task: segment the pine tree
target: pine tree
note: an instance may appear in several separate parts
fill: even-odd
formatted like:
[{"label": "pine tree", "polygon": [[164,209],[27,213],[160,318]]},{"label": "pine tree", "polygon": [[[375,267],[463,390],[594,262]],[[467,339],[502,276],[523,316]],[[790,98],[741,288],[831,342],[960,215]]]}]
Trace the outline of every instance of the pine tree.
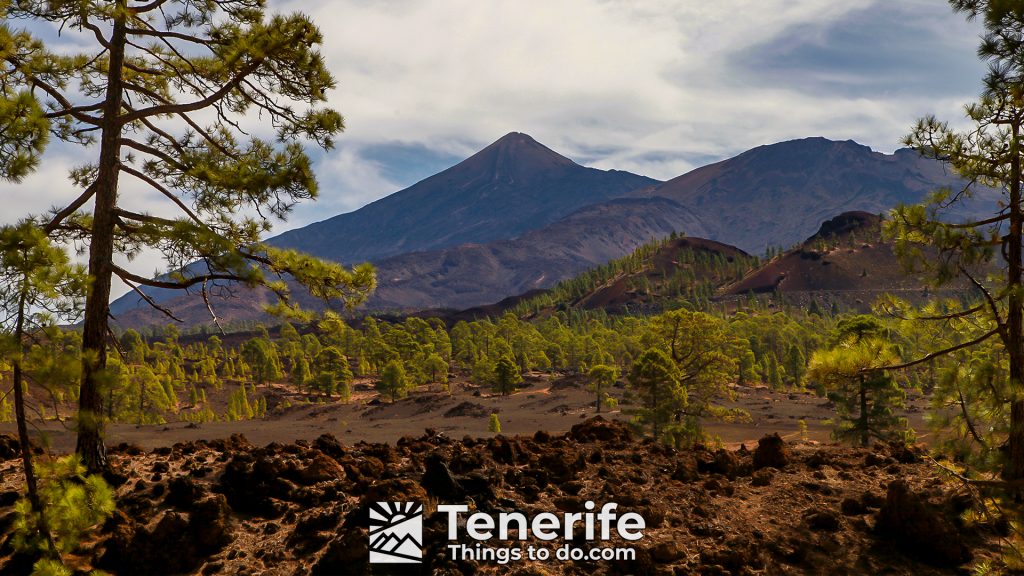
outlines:
[{"label": "pine tree", "polygon": [[312,370],[315,375],[313,382],[320,394],[330,395],[334,393],[341,393],[344,401],[349,397],[348,386],[353,377],[346,357],[333,345],[325,348],[315,357]]},{"label": "pine tree", "polygon": [[806,371],[806,360],[802,350],[797,344],[791,344],[787,352],[786,358],[785,369],[787,374],[792,380],[794,387],[801,388],[803,384],[803,376]]},{"label": "pine tree", "polygon": [[886,440],[905,440],[909,438],[906,418],[897,415],[896,411],[904,407],[905,393],[889,372],[871,370],[894,363],[898,358],[894,345],[890,342],[887,330],[878,320],[870,316],[861,315],[843,319],[837,326],[831,347],[817,351],[812,357],[809,373],[814,379],[825,384],[830,399],[835,403],[840,422],[834,434],[839,439],[851,439],[863,446],[867,446],[871,438]]},{"label": "pine tree", "polygon": [[604,402],[607,395],[606,390],[618,380],[619,373],[617,368],[602,364],[592,366],[588,374],[591,381],[590,387],[596,396],[595,404],[597,413],[601,413],[601,407]]},{"label": "pine tree", "polygon": [[[63,564],[62,556],[73,552],[91,531],[98,528],[115,510],[114,492],[100,475],[88,475],[75,454],[43,463],[40,467],[39,498],[44,505],[38,509],[27,500],[20,500],[15,504],[14,531],[10,544],[15,550],[24,553],[44,552],[48,555],[35,564],[33,574],[72,574]],[[41,537],[44,533],[52,537],[48,539]]]},{"label": "pine tree", "polygon": [[255,412],[248,399],[248,395],[244,385],[240,385],[238,389],[229,396],[228,407],[224,418],[229,421],[245,420],[251,419],[255,416]]},{"label": "pine tree", "polygon": [[646,351],[637,359],[629,376],[630,384],[644,395],[644,406],[640,409],[637,417],[640,424],[649,425],[655,438],[659,438],[667,425],[672,422],[677,412],[687,405],[687,390],[680,382],[678,369],[672,359],[660,349],[653,348]]},{"label": "pine tree", "polygon": [[509,356],[503,356],[498,361],[494,369],[494,389],[504,396],[507,396],[516,390],[516,386],[523,381],[518,365]]},{"label": "pine tree", "polygon": [[[1024,480],[1024,197],[1022,167],[1024,163],[1024,103],[1019,96],[1024,90],[1024,15],[1017,3],[992,0],[950,0],[954,10],[983,21],[986,30],[978,54],[990,64],[981,99],[965,108],[972,126],[962,133],[931,115],[920,120],[904,142],[924,155],[944,162],[969,183],[962,189],[936,191],[926,205],[902,206],[893,212],[885,231],[897,239],[897,252],[910,267],[929,263],[934,279],[942,284],[960,276],[968,281],[984,296],[983,306],[973,308],[972,323],[984,328],[951,346],[938,346],[929,354],[907,364],[912,366],[943,354],[970,348],[979,350],[988,339],[999,339],[1008,356],[1007,393],[992,391],[981,398],[1009,416],[995,427],[1007,429],[1003,475],[1006,480]],[[998,189],[1003,196],[990,217],[969,221],[947,216],[974,195],[976,185]],[[921,244],[930,245],[938,256],[929,262]],[[979,270],[997,270],[997,274],[979,274]],[[954,319],[947,314],[936,321]]]},{"label": "pine tree", "polygon": [[[42,224],[47,234],[87,244],[90,282],[84,311],[82,380],[79,401],[77,450],[90,472],[107,468],[102,438],[102,374],[106,366],[110,289],[115,276],[143,295],[148,288],[208,290],[211,283],[231,281],[266,286],[284,298],[288,293],[275,274],[286,273],[320,297],[360,301],[374,285],[372,268],[364,266],[352,270],[260,243],[260,237],[271,225],[269,218],[284,218],[295,202],[315,197],[317,188],[302,142],[309,141],[328,149],[344,124],[339,113],[321,106],[334,83],[316,46],[323,40],[316,26],[302,14],[267,17],[262,2],[170,0],[129,5],[129,0],[105,2],[23,0],[0,3],[0,46],[0,152],[0,175],[17,180],[35,168],[50,137],[95,153],[95,160],[70,172],[78,194]],[[25,31],[13,31],[11,24],[21,20],[80,32],[82,51],[52,50]],[[114,263],[117,255],[131,256],[148,247],[161,251],[173,273],[154,279]],[[131,211],[130,192],[121,189],[122,179],[140,184],[131,194],[157,194],[167,200],[170,212],[160,215]],[[271,138],[248,137],[238,123],[247,112],[258,112],[274,133]],[[172,315],[146,294],[142,299]]]},{"label": "pine tree", "polygon": [[429,374],[430,382],[448,383],[448,379],[449,367],[440,354],[432,353],[424,359],[424,369]]},{"label": "pine tree", "polygon": [[381,372],[381,378],[377,386],[378,390],[383,394],[390,395],[392,403],[407,394],[411,384],[403,365],[400,360],[392,360],[384,366]]},{"label": "pine tree", "polygon": [[304,389],[309,381],[311,374],[308,361],[304,355],[299,355],[292,359],[292,370],[289,377],[291,383],[300,389]]},{"label": "pine tree", "polygon": [[[39,520],[29,529],[29,537],[40,539],[47,544],[45,549],[50,558],[56,557],[58,551],[48,518],[45,499],[38,486],[28,431],[25,391],[29,380],[51,385],[53,390],[60,390],[60,385],[77,376],[78,361],[42,347],[34,347],[30,356],[25,353],[28,336],[40,333],[48,335],[51,342],[60,342],[60,331],[52,326],[55,320],[75,321],[81,296],[85,293],[86,274],[82,268],[71,264],[67,253],[53,245],[35,221],[27,220],[14,225],[0,227],[0,306],[9,322],[3,325],[0,349],[7,364],[11,366],[14,407],[22,465],[27,487],[27,499],[23,513]],[[0,163],[11,157],[0,152]],[[0,43],[6,31],[0,24]],[[50,369],[38,370],[33,368],[46,364]]]},{"label": "pine tree", "polygon": [[242,347],[241,352],[251,369],[253,379],[258,383],[265,383],[279,380],[282,376],[279,357],[276,349],[270,341],[262,337],[258,337],[247,341]]},{"label": "pine tree", "polygon": [[754,354],[748,347],[744,347],[739,358],[738,373],[737,383],[743,385],[755,381],[758,377],[756,369],[757,363]]},{"label": "pine tree", "polygon": [[673,375],[687,391],[688,397],[685,416],[691,420],[686,425],[693,429],[700,417],[715,416],[713,402],[719,398],[733,396],[728,386],[737,372],[739,364],[737,360],[744,343],[731,334],[728,325],[722,320],[705,313],[682,310],[676,310],[654,317],[650,322],[648,333],[644,337],[646,346],[661,350],[674,365]]}]

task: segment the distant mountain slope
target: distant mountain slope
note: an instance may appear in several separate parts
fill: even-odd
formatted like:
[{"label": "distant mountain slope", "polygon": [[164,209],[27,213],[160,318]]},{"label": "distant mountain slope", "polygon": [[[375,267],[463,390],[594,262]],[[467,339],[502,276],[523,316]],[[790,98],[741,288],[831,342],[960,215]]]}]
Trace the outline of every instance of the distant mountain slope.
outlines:
[{"label": "distant mountain slope", "polygon": [[[700,168],[651,188],[637,191],[635,195],[644,197],[657,196],[670,198],[694,211],[708,230],[709,238],[733,245],[753,254],[762,254],[767,246],[790,247],[812,234],[820,222],[846,211],[864,211],[876,214],[883,213],[900,203],[922,202],[929,192],[941,187],[958,188],[963,182],[947,172],[940,163],[922,158],[914,151],[903,149],[890,156],[851,141],[833,141],[822,138],[807,138],[758,147],[726,160]],[[974,200],[959,207],[950,215],[954,218],[981,214],[992,215],[998,194],[982,190]]]},{"label": "distant mountain slope", "polygon": [[838,292],[891,293],[916,292],[927,290],[924,278],[906,272],[898,262],[891,243],[882,241],[879,216],[865,212],[848,212],[824,222],[816,233],[797,247],[775,258],[722,291],[722,295],[807,292]]},{"label": "distant mountain slope", "polygon": [[[840,213],[857,210],[878,215],[897,204],[922,202],[930,191],[943,187],[957,188],[963,183],[945,172],[943,166],[906,149],[887,156],[855,143],[813,138],[763,146],[659,184],[644,177],[614,171],[604,172],[579,166],[522,134],[510,134],[453,168],[358,211],[282,235],[270,241],[341,261],[373,259],[379,267],[379,288],[368,307],[406,310],[441,307],[461,309],[493,303],[509,296],[553,285],[586,269],[625,255],[645,242],[680,231],[692,237],[703,237],[759,255],[766,246],[792,246],[814,233],[819,223]],[[745,293],[752,290],[799,289],[800,283],[827,290],[826,279],[838,286],[856,283],[872,258],[890,262],[889,247],[853,247],[857,260],[829,253],[827,260],[835,272],[818,278],[818,271],[771,268],[734,289]],[[953,217],[994,213],[998,193],[983,189]],[[111,306],[118,319],[151,317],[133,310],[143,304],[131,293]],[[258,315],[260,295],[243,295],[242,302],[225,302],[222,306],[241,316]],[[194,315],[178,311],[183,318],[206,317],[204,304],[177,299],[184,307],[205,312]],[[154,299],[167,303],[168,295],[154,291]],[[811,249],[801,257],[808,261],[818,257]]]},{"label": "distant mountain slope", "polygon": [[948,297],[963,294],[966,285],[955,283],[937,292],[929,289],[924,277],[906,272],[896,258],[892,243],[883,240],[881,232],[882,218],[869,212],[851,211],[822,222],[814,234],[795,247],[764,263],[734,247],[706,239],[689,237],[668,238],[644,245],[628,256],[582,273],[547,290],[517,296],[496,304],[445,316],[455,318],[509,310],[523,316],[545,315],[560,310],[602,310],[611,314],[650,313],[703,301],[726,302],[753,295],[773,300],[778,297],[789,305],[806,306],[813,300],[825,305],[838,304],[841,310],[867,310],[881,294],[890,293],[912,301],[920,301],[932,294],[940,293]]},{"label": "distant mountain slope", "polygon": [[507,296],[554,285],[583,271],[628,254],[645,242],[679,231],[700,235],[704,232],[702,225],[686,208],[665,198],[648,199],[621,199],[585,208],[545,228],[527,233],[513,240],[504,240],[483,245],[472,244],[436,251],[407,254],[378,263],[379,288],[371,300],[370,307],[415,309],[436,307],[463,308],[493,303]]},{"label": "distant mountain slope", "polygon": [[585,206],[620,197],[636,189],[659,183],[650,178],[616,170],[605,171],[582,166],[542,145],[526,134],[510,133],[457,165],[357,210],[281,234],[269,242],[277,246],[298,249],[316,256],[350,264],[365,261],[378,261],[397,254],[512,238],[554,222]]},{"label": "distant mountain slope", "polygon": [[[583,271],[628,254],[644,243],[680,230],[700,235],[705,231],[689,210],[668,199],[622,199],[585,208],[543,229],[529,232],[516,239],[482,244],[469,244],[447,249],[407,254],[384,260],[378,264],[378,289],[367,307],[378,309],[412,310],[431,308],[462,309],[494,303],[509,295],[552,286]],[[261,305],[271,300],[266,291],[247,292],[244,298],[210,297],[213,306],[225,321],[254,319],[263,316]],[[204,301],[194,296],[182,296],[163,302],[187,323],[208,321],[209,314]],[[127,327],[166,322],[157,311],[137,307],[117,315],[118,324]],[[295,291],[300,303],[315,309],[324,309],[323,304]]]}]

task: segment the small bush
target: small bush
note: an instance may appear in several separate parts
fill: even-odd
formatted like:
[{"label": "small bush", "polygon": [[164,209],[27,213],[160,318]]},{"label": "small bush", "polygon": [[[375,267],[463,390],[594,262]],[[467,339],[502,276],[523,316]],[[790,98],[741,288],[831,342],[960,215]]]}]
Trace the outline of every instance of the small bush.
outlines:
[{"label": "small bush", "polygon": [[[72,552],[79,544],[86,533],[106,520],[115,510],[114,493],[100,475],[87,475],[76,454],[47,462],[40,462],[37,469],[39,476],[39,494],[46,523],[51,533],[58,553],[65,554]],[[41,532],[39,512],[33,509],[28,499],[24,497],[16,503],[15,533],[12,543],[16,550],[29,553],[46,552],[50,549],[45,537]],[[62,564],[54,558],[38,562],[34,573],[43,574],[62,574]]]}]

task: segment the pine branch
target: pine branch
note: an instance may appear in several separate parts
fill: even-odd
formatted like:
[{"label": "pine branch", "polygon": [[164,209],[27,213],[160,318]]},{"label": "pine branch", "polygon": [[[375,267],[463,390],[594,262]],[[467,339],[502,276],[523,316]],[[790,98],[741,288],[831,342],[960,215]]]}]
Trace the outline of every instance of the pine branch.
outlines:
[{"label": "pine branch", "polygon": [[209,226],[176,195],[172,192],[145,174],[129,166],[123,165],[119,169],[125,173],[133,176],[144,182],[156,190],[169,199],[191,219],[196,223],[204,228],[209,229]]},{"label": "pine branch", "polygon": [[1006,325],[1002,318],[995,300],[987,288],[980,283],[974,276],[961,265],[958,265],[959,271],[968,278],[971,283],[983,294],[989,306],[995,320],[1000,335],[1005,341],[1008,337],[1006,330]]},{"label": "pine branch", "polygon": [[144,292],[135,284],[122,278],[122,281],[128,286],[153,308],[159,311],[169,318],[179,323],[183,323],[183,320],[177,317],[167,308],[160,305],[151,297]]},{"label": "pine branch", "polygon": [[96,185],[94,182],[76,200],[57,213],[43,229],[47,234],[51,234],[59,228],[64,220],[73,214],[93,197],[96,191]]},{"label": "pine branch", "polygon": [[922,358],[901,364],[860,369],[858,373],[865,374],[883,371],[899,370],[915,366],[956,351],[976,345],[1000,333],[998,328],[992,330],[973,340],[969,341],[941,350],[928,354]]},{"label": "pine branch", "polygon": [[158,105],[121,116],[118,121],[123,125],[148,117],[178,114],[197,111],[213,105],[239,86],[244,79],[255,71],[263,64],[264,60],[260,58],[245,66],[234,76],[219,89],[206,97],[195,102],[171,105]]},{"label": "pine branch", "polygon": [[111,265],[112,270],[122,281],[126,280],[142,285],[157,288],[176,290],[185,290],[193,286],[206,282],[220,280],[241,282],[245,282],[248,280],[240,275],[232,274],[218,274],[220,273],[198,275],[187,278],[181,281],[164,281],[146,278],[130,272],[116,265]]}]

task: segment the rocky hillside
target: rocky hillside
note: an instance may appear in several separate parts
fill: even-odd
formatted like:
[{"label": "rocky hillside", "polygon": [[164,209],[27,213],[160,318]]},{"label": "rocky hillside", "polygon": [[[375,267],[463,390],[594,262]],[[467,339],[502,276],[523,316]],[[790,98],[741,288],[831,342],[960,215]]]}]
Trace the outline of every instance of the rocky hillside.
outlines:
[{"label": "rocky hillside", "polygon": [[771,293],[818,292],[846,292],[907,294],[928,290],[924,277],[908,273],[897,260],[893,244],[882,239],[880,216],[864,212],[847,212],[824,222],[816,233],[794,248],[768,262],[739,281],[727,287],[722,293],[735,295]]},{"label": "rocky hillside", "polygon": [[644,245],[628,256],[593,269],[557,285],[552,289],[515,303],[519,312],[529,314],[542,314],[557,310],[577,309],[586,310],[603,310],[611,314],[648,313],[667,309],[682,302],[711,297],[718,289],[741,278],[757,265],[757,259],[734,247],[701,238],[685,236],[674,236]]},{"label": "rocky hillside", "polygon": [[[455,440],[432,432],[390,444],[345,445],[329,434],[310,442],[254,447],[237,434],[229,440],[186,442],[148,452],[126,444],[111,450],[119,484],[117,512],[76,556],[77,568],[99,567],[113,574],[267,574],[368,575],[369,506],[378,501],[424,502],[424,564],[403,572],[443,575],[488,574],[653,574],[946,574],[992,558],[999,538],[985,523],[966,524],[960,517],[972,500],[958,489],[935,478],[935,468],[906,447],[880,446],[864,450],[812,445],[787,446],[778,436],[767,436],[750,452],[703,448],[679,451],[635,438],[625,425],[596,418],[574,426],[568,434]],[[491,512],[583,512],[587,500],[642,514],[647,524],[642,540],[627,544],[636,550],[635,561],[498,563],[452,560],[446,548],[446,516],[435,511],[438,504],[472,502],[476,510]],[[28,574],[29,559],[12,552],[10,534],[20,470],[15,460],[4,461],[0,499],[0,570],[5,574]]]}]

